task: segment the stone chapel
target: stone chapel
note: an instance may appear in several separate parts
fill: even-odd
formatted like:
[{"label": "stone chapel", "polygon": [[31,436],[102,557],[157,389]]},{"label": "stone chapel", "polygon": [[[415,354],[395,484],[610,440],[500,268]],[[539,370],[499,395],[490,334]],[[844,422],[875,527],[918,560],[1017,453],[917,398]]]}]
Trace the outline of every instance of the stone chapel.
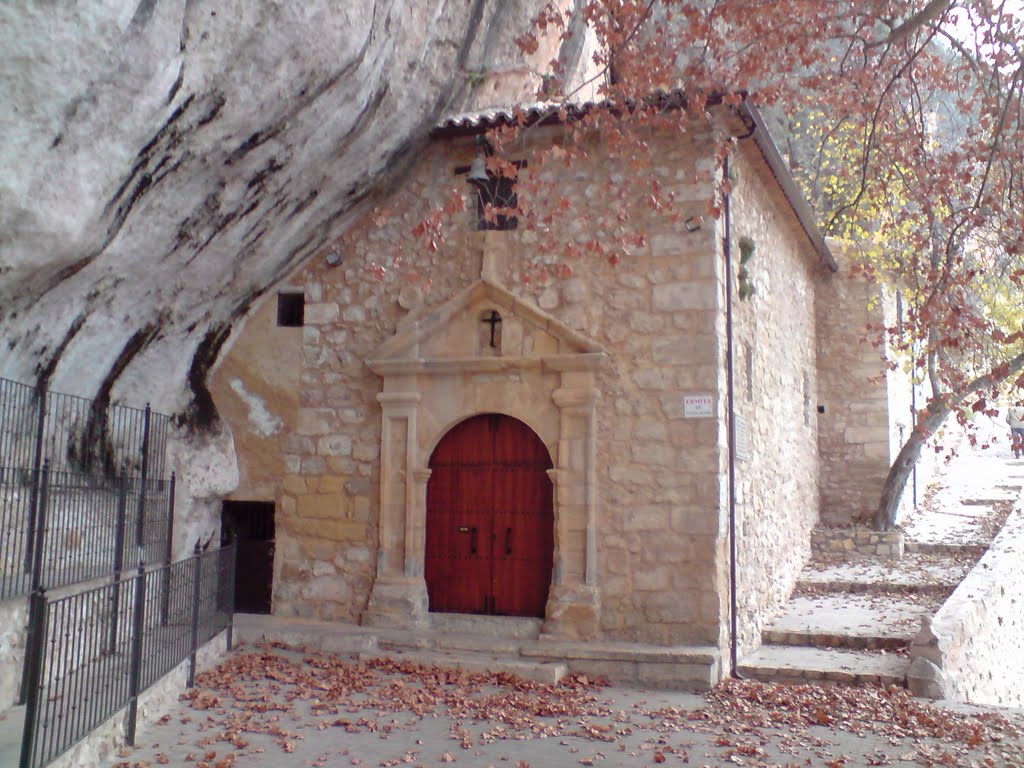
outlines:
[{"label": "stone chapel", "polygon": [[[365,216],[331,252],[308,262],[249,314],[215,373],[210,391],[234,438],[240,485],[225,502],[223,522],[241,536],[247,590],[239,609],[388,628],[451,628],[451,617],[472,615],[534,637],[533,652],[620,680],[704,687],[726,675],[731,643],[743,653],[758,647],[762,623],[787,598],[807,557],[814,525],[850,523],[872,506],[871,483],[882,480],[908,409],[882,371],[878,351],[858,342],[867,321],[881,318],[888,304],[868,301],[873,289],[843,271],[841,249],[824,240],[754,105],[716,108],[705,129],[651,139],[660,142],[659,178],[692,213],[693,226],[673,225],[637,200],[629,214],[650,233],[645,245],[615,266],[598,259],[574,263],[572,276],[544,283],[523,281],[537,237],[527,229],[482,230],[471,200],[462,227],[435,253],[422,252],[403,266],[430,281],[373,276],[365,265],[384,262],[414,222],[402,205],[434,194],[473,163],[477,135],[512,119],[501,109],[446,119],[389,202],[391,217]],[[562,170],[556,180],[572,198],[600,207],[599,181],[628,171],[594,147],[585,166]],[[727,208],[717,220],[704,215],[720,169],[712,151],[713,130],[737,136]],[[741,238],[757,244],[748,265],[758,292],[741,299],[735,278]],[[560,132],[537,106],[531,142],[559,141]],[[558,237],[578,238],[578,222],[567,221]]]}]

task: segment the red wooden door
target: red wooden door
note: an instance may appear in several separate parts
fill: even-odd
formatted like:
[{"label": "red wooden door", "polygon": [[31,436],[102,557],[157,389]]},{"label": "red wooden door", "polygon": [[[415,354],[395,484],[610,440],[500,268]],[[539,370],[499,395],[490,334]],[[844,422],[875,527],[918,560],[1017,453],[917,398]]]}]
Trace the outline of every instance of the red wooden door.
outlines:
[{"label": "red wooden door", "polygon": [[491,414],[474,417],[455,426],[439,443],[430,460],[431,475],[427,488],[425,573],[431,611],[543,617],[551,578],[553,546],[553,512],[552,485],[545,471],[552,466],[546,447],[533,431],[520,421],[506,416]]}]

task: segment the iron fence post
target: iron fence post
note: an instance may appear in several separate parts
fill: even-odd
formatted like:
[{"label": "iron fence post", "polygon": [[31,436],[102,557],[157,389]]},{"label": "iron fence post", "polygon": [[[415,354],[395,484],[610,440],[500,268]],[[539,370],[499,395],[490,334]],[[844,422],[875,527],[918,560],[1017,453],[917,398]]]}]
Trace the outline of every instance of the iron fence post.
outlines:
[{"label": "iron fence post", "polygon": [[237,548],[237,538],[233,536],[229,546],[228,559],[228,569],[226,581],[228,616],[226,645],[227,651],[233,650],[233,627],[235,583]]},{"label": "iron fence post", "polygon": [[[30,587],[33,594],[41,590],[42,576],[42,564],[44,549],[48,500],[49,476],[49,459],[43,465],[40,484],[38,516],[35,534],[35,547],[33,560],[31,568],[31,578]],[[23,671],[18,703],[22,704],[26,701],[29,672],[29,667],[26,661]],[[30,599],[28,607],[28,633],[38,619],[34,612],[38,610],[38,603]]]},{"label": "iron fence post", "polygon": [[134,746],[136,730],[138,700],[141,680],[142,650],[143,639],[146,583],[146,574],[143,563],[140,559],[138,570],[133,611],[133,629],[129,675],[129,701],[126,719],[126,743],[130,746]]},{"label": "iron fence post", "polygon": [[198,647],[199,627],[200,591],[201,586],[202,566],[201,550],[198,539],[194,550],[192,574],[193,588],[192,600],[190,658],[187,688],[193,687],[195,683],[196,662]]},{"label": "iron fence post", "polygon": [[40,588],[29,596],[29,623],[26,640],[25,673],[23,677],[23,699],[25,710],[19,768],[33,768],[40,700],[39,696],[40,680],[44,664],[46,647],[45,636],[48,608],[44,590]]},{"label": "iron fence post", "polygon": [[35,539],[35,547],[31,575],[31,591],[36,591],[41,586],[44,549],[46,535],[50,480],[50,463],[48,459],[44,461],[39,480],[40,487],[38,497],[38,508],[36,512]]},{"label": "iron fence post", "polygon": [[121,475],[116,482],[118,496],[115,526],[115,539],[113,569],[113,587],[111,601],[110,626],[107,652],[114,653],[116,646],[119,618],[121,572],[123,560],[127,508],[128,484],[127,477]]},{"label": "iron fence post", "polygon": [[162,583],[161,600],[161,624],[166,626],[169,620],[170,572],[169,568],[171,564],[173,553],[173,530],[175,503],[176,475],[172,472],[169,481],[166,538],[164,565],[169,567],[165,569],[165,576]]},{"label": "iron fence post", "polygon": [[144,418],[142,448],[142,457],[140,475],[140,485],[138,501],[136,537],[136,543],[139,548],[144,547],[144,534],[148,463],[148,450],[150,435],[151,407],[147,402],[144,413]]},{"label": "iron fence post", "polygon": [[32,481],[30,488],[29,507],[29,517],[26,534],[25,570],[29,571],[34,561],[35,532],[37,516],[37,504],[40,491],[39,484],[41,477],[46,410],[46,404],[48,400],[47,389],[37,390],[38,403],[37,408],[37,421],[33,456]]}]

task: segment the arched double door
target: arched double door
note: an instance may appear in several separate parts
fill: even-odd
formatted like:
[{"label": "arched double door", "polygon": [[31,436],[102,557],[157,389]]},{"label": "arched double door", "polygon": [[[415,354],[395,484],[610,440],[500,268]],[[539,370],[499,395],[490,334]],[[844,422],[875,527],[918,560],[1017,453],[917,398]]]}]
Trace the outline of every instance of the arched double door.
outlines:
[{"label": "arched double door", "polygon": [[457,424],[441,440],[430,457],[426,515],[425,574],[430,611],[543,617],[552,575],[553,543],[553,486],[547,472],[553,465],[544,443],[526,424],[509,416],[484,413]]}]

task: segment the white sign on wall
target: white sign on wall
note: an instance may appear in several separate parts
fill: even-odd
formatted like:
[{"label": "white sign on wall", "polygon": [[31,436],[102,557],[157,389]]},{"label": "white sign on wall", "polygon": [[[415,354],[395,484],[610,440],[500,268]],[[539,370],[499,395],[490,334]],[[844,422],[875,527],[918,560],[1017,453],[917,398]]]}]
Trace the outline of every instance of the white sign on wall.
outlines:
[{"label": "white sign on wall", "polygon": [[704,394],[700,395],[686,395],[683,399],[685,418],[710,418],[713,414],[713,396],[709,394]]}]

